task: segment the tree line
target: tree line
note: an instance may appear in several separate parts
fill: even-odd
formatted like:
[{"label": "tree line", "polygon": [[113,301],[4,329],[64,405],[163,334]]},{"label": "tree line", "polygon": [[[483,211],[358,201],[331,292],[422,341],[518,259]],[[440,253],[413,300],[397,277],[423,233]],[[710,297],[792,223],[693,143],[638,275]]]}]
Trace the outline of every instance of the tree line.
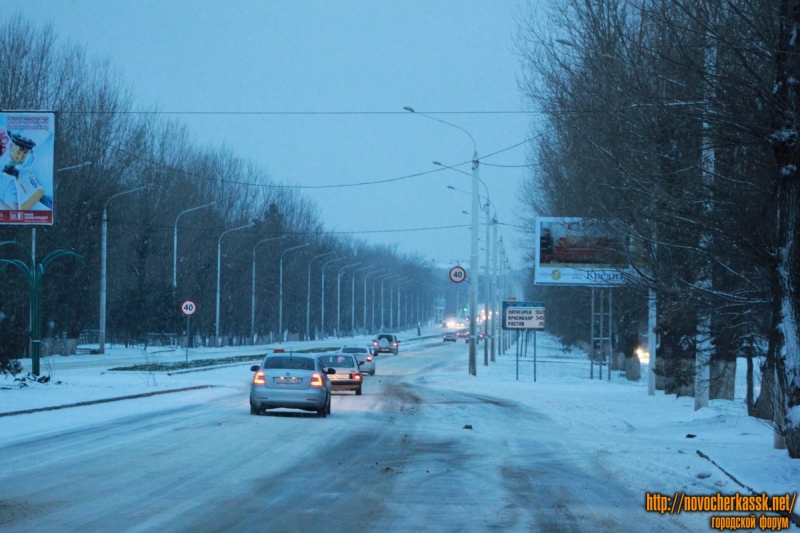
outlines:
[{"label": "tree line", "polygon": [[[530,15],[521,21],[518,42],[526,70],[521,87],[536,116],[537,143],[530,150],[530,171],[520,194],[533,216],[572,216],[595,220],[629,241],[629,261],[636,271],[625,286],[614,290],[614,312],[619,345],[632,355],[631,337],[646,329],[648,300],[655,299],[659,387],[670,393],[696,396],[708,389],[708,398],[732,398],[736,358],[746,358],[749,369],[748,407],[751,414],[772,420],[792,457],[800,457],[800,336],[797,328],[800,309],[800,172],[798,144],[800,57],[796,33],[800,17],[798,0],[560,0],[551,4],[544,17]],[[529,287],[548,298],[548,324],[565,342],[585,341],[588,330],[587,289],[571,287],[542,289]],[[752,380],[761,378],[761,395],[754,399]]]},{"label": "tree line", "polygon": [[[345,331],[389,327],[389,287],[393,288],[394,313],[392,328],[406,327],[431,318],[435,282],[441,275],[425,257],[400,254],[394,246],[374,245],[327,231],[314,204],[289,185],[277,185],[258,164],[237,155],[232,147],[196,145],[185,125],[159,115],[156,109],[136,109],[132,92],[108,59],[89,58],[84,48],[59,39],[50,25],[37,26],[18,13],[0,24],[0,110],[54,110],[57,118],[54,189],[54,225],[36,228],[36,260],[55,250],[69,250],[81,255],[85,261],[53,261],[44,277],[41,298],[43,336],[75,338],[99,325],[103,212],[107,214],[107,341],[140,343],[150,334],[181,334],[186,327],[179,303],[192,298],[200,310],[192,319],[192,331],[209,343],[254,342],[255,337],[277,339],[285,333],[304,339],[309,318],[311,336],[331,335],[340,326]],[[27,284],[12,268],[3,268],[0,286],[0,358],[5,361],[25,355],[29,340],[29,297]],[[0,247],[0,258],[30,263],[31,227],[0,226],[0,241],[24,245]],[[395,275],[394,284],[386,280],[383,324],[372,322],[373,305],[380,304],[380,293],[372,297],[381,275]],[[365,274],[370,315],[364,324],[363,307]],[[217,273],[220,279],[219,332],[216,326]],[[321,268],[330,259],[342,259],[328,267],[323,290]],[[325,324],[321,323],[321,294],[326,293]],[[340,267],[353,263],[360,265],[340,273]],[[353,288],[353,270],[364,267],[357,277]],[[177,255],[172,253],[178,226]],[[309,282],[312,311],[307,310]],[[336,311],[337,295],[341,301],[341,314]],[[251,323],[255,295],[254,329]],[[285,254],[286,249],[307,245]],[[253,268],[257,284],[253,293]]]}]

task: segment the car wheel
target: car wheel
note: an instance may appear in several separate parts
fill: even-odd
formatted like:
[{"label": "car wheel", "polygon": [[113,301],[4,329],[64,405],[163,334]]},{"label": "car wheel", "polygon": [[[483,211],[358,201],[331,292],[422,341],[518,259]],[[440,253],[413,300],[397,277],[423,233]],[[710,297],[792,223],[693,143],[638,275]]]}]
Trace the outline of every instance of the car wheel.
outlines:
[{"label": "car wheel", "polygon": [[375,375],[375,371],[373,370],[370,374],[370,376],[374,376]]},{"label": "car wheel", "polygon": [[321,408],[317,409],[317,417],[320,418],[324,418],[327,416],[328,412],[328,408],[327,401]]},{"label": "car wheel", "polygon": [[259,415],[260,413],[258,409],[252,404],[250,404],[250,414],[253,415]]},{"label": "car wheel", "polygon": [[355,392],[356,395],[362,395],[362,389],[360,386]]},{"label": "car wheel", "polygon": [[328,415],[332,414],[331,413],[331,397],[329,394],[328,398],[326,410]]}]

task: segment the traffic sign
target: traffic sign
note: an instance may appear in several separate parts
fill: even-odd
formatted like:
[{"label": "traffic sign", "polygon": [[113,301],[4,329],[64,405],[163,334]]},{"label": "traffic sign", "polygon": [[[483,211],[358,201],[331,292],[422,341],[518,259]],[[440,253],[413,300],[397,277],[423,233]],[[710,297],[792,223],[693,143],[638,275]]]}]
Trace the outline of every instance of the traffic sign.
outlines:
[{"label": "traffic sign", "polygon": [[194,315],[197,311],[197,305],[194,301],[190,300],[185,300],[181,305],[181,310],[184,315],[188,317]]},{"label": "traffic sign", "polygon": [[528,302],[504,301],[502,304],[502,329],[533,330],[543,330],[545,326],[545,310],[544,305],[540,302]]},{"label": "traffic sign", "polygon": [[449,279],[455,283],[459,283],[463,282],[466,278],[466,272],[464,268],[460,266],[456,266],[451,268],[449,272]]}]

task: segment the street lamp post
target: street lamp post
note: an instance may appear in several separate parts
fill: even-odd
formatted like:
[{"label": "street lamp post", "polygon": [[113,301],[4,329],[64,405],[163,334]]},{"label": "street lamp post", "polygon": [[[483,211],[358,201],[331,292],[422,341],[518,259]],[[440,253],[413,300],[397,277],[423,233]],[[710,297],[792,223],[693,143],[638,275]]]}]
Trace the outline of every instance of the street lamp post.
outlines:
[{"label": "street lamp post", "polygon": [[[486,245],[486,249],[484,295],[485,304],[484,321],[484,332],[486,333],[484,341],[484,366],[488,366],[489,358],[489,337],[492,337],[492,344],[494,343],[493,336],[494,332],[489,330],[489,325],[493,322],[490,318],[493,314],[494,306],[490,299],[490,288],[489,279],[491,278],[490,269],[490,253],[491,247],[490,234],[490,228],[495,222],[490,215],[490,208],[495,206],[490,199],[489,190],[485,183],[479,179],[480,184],[484,187],[486,195],[486,202],[483,209],[485,211]],[[440,166],[459,172],[463,174],[468,174],[460,170],[443,164],[435,160],[433,164]],[[448,189],[466,193],[466,192],[449,185]],[[495,208],[495,218],[497,214],[496,206]],[[492,362],[495,358],[492,354]],[[496,267],[496,258],[495,260],[495,269]]]},{"label": "street lamp post", "polygon": [[255,345],[255,320],[256,298],[256,248],[263,243],[283,239],[287,236],[283,235],[278,237],[264,239],[257,242],[253,247],[252,268],[252,274],[251,279],[252,283],[251,292],[251,340]]},{"label": "street lamp post", "polygon": [[251,227],[255,224],[252,223],[223,231],[218,240],[217,266],[216,295],[215,329],[214,331],[215,337],[214,346],[218,346],[220,337],[220,290],[221,268],[221,246],[222,238],[227,234],[239,230]]},{"label": "street lamp post", "polygon": [[361,262],[356,262],[342,267],[339,269],[337,277],[337,338],[341,337],[340,310],[341,312],[340,295],[340,287],[342,274],[344,269],[361,264]]},{"label": "street lamp post", "polygon": [[[368,266],[357,269],[353,272],[351,290],[351,328],[352,336],[355,337],[355,277],[358,272],[374,268],[373,264]],[[366,274],[365,279],[366,281]]]},{"label": "street lamp post", "polygon": [[213,202],[186,210],[182,212],[176,217],[174,226],[173,253],[173,278],[172,282],[173,288],[177,288],[177,264],[178,242],[178,222],[181,216],[187,213],[207,207],[217,204],[214,200]]},{"label": "street lamp post", "polygon": [[325,337],[325,267],[329,264],[347,259],[345,256],[340,258],[334,259],[328,261],[324,263],[322,268],[321,285],[321,321],[320,326],[323,338]]},{"label": "street lamp post", "polygon": [[304,243],[304,244],[289,248],[283,251],[280,258],[279,273],[279,339],[279,343],[282,343],[283,337],[282,317],[283,287],[283,258],[286,253],[290,251],[306,247],[311,245],[311,243]]},{"label": "street lamp post", "polygon": [[100,297],[99,349],[98,353],[105,354],[106,326],[106,309],[107,287],[107,208],[110,201],[120,196],[146,189],[148,186],[143,186],[115,194],[108,198],[104,205],[102,216],[101,262]]},{"label": "street lamp post", "polygon": [[393,285],[403,282],[409,278],[403,278],[394,281],[389,284],[389,296],[390,294],[389,305],[390,314],[389,327],[391,331],[394,327],[394,323],[393,312],[394,308],[393,301]]},{"label": "street lamp post", "polygon": [[398,292],[397,305],[397,321],[398,331],[402,330],[401,329],[401,297],[400,286],[415,281],[412,279],[407,279],[399,283],[397,287]]},{"label": "street lamp post", "polygon": [[[470,285],[470,318],[469,367],[470,375],[476,375],[476,332],[477,298],[478,254],[478,221],[479,199],[479,158],[475,141],[471,134],[462,127],[422,113],[416,113],[419,115],[455,128],[465,133],[470,139],[473,145],[472,172],[472,217],[471,240],[470,271],[468,278]],[[410,107],[403,108],[409,112],[415,113],[414,109]]]},{"label": "street lamp post", "polygon": [[308,266],[307,289],[306,321],[306,340],[310,340],[310,311],[311,289],[311,266],[314,260],[333,254],[336,251],[331,251],[313,257],[309,262]]},{"label": "street lamp post", "polygon": [[402,276],[398,274],[399,275],[394,275],[388,276],[383,278],[381,282],[381,317],[380,331],[383,332],[385,325],[384,297],[384,283],[388,280],[400,277]]},{"label": "street lamp post", "polygon": [[[367,280],[370,275],[377,274],[385,271],[383,269],[379,269],[379,270],[367,273],[364,277],[364,291],[363,314],[363,327],[366,332],[367,329],[366,327],[367,323],[366,319],[367,313]],[[374,308],[374,283],[373,285],[373,310]],[[374,312],[373,315],[374,318]]]},{"label": "street lamp post", "polygon": [[387,278],[391,276],[391,274],[386,274],[377,277],[373,280],[372,295],[372,301],[371,324],[371,331],[374,332],[375,330],[375,318],[376,300],[375,287],[378,280],[382,280],[383,278]]},{"label": "street lamp post", "polygon": [[[30,250],[31,254],[31,264],[36,265],[36,226],[31,227],[31,246]],[[83,168],[92,165],[94,161],[87,161],[82,163],[61,168],[56,169],[56,173]],[[30,331],[33,331],[33,311],[31,308],[30,321]],[[32,354],[33,343],[32,340],[29,346],[30,352]],[[46,196],[41,199],[44,200]]]}]

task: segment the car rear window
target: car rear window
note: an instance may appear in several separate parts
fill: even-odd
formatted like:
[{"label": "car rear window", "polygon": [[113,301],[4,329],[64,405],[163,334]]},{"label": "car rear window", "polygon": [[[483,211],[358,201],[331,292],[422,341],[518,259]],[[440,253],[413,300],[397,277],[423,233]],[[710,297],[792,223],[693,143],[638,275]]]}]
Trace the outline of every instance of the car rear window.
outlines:
[{"label": "car rear window", "polygon": [[275,356],[269,357],[264,361],[263,369],[284,369],[307,370],[315,371],[315,365],[313,359],[306,357],[282,356]]},{"label": "car rear window", "polygon": [[339,368],[351,368],[355,367],[354,360],[352,356],[341,356],[331,355],[329,356],[322,356],[319,358],[322,365],[326,367]]}]

